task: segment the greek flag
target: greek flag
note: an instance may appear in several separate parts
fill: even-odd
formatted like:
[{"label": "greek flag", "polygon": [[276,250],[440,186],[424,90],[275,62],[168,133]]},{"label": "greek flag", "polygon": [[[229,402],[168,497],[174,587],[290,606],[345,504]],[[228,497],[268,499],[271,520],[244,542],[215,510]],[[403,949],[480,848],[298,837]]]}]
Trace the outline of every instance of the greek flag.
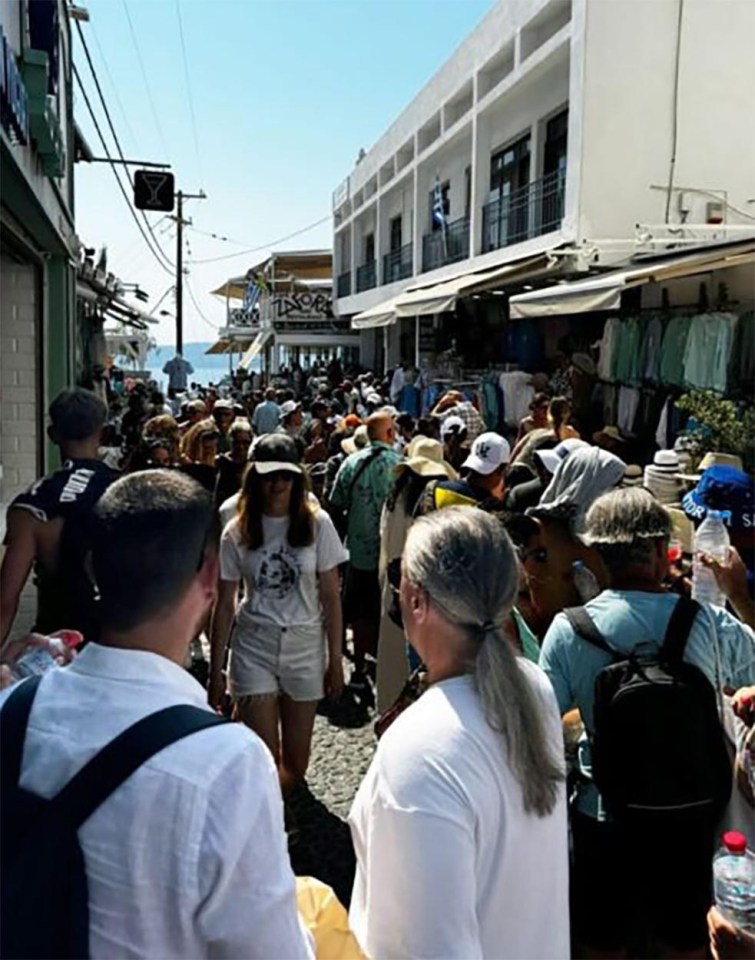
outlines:
[{"label": "greek flag", "polygon": [[436,174],[433,197],[432,218],[433,224],[442,229],[446,228],[446,219],[444,211],[443,196],[441,181]]},{"label": "greek flag", "polygon": [[247,284],[245,291],[243,303],[243,310],[248,313],[253,311],[259,299],[261,292],[260,287],[256,284],[254,280],[250,280]]}]

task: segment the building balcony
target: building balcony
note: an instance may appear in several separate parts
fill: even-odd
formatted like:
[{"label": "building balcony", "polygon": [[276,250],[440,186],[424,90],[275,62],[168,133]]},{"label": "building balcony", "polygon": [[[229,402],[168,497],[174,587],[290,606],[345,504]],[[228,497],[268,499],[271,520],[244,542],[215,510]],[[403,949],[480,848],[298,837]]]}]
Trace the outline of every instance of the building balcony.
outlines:
[{"label": "building balcony", "polygon": [[423,236],[423,244],[422,271],[427,272],[455,262],[467,259],[470,255],[469,248],[469,219],[465,217],[447,224],[445,229],[439,229]]},{"label": "building balcony", "polygon": [[558,229],[563,218],[565,183],[565,174],[556,171],[511,193],[506,196],[490,202],[483,207],[482,230],[482,252],[486,253],[527,240]]},{"label": "building balcony", "polygon": [[361,292],[372,289],[376,286],[376,261],[373,260],[357,268],[356,277],[356,292]]},{"label": "building balcony", "polygon": [[343,298],[349,296],[351,293],[351,272],[350,270],[338,275],[337,280],[336,292],[338,298]]},{"label": "building balcony", "polygon": [[408,244],[390,252],[383,257],[383,268],[382,283],[387,284],[406,279],[411,277],[413,272],[413,255],[412,244]]}]

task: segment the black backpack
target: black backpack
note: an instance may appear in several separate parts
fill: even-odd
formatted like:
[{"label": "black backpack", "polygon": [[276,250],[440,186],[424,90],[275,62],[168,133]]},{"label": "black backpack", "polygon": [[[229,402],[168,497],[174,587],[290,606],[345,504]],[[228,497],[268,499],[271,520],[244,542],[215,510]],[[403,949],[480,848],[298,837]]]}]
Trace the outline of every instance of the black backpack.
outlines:
[{"label": "black backpack", "polygon": [[19,684],[0,711],[0,830],[0,956],[10,958],[85,958],[89,956],[89,915],[87,873],[77,831],[92,814],[136,769],[164,748],[190,734],[227,721],[206,710],[187,705],[169,707],[145,717],[119,735],[88,762],[54,798],[48,800],[19,787],[26,728],[40,678],[34,677]]},{"label": "black backpack", "polygon": [[600,671],[595,681],[594,728],[591,739],[593,778],[611,815],[617,819],[656,817],[675,813],[708,819],[720,815],[730,796],[732,785],[732,767],[719,714],[715,689],[701,670],[683,660],[684,649],[700,605],[684,596],[677,601],[662,644],[654,658],[639,659],[636,648],[628,656],[609,647],[583,606],[563,611],[577,635],[612,655],[613,662]]}]

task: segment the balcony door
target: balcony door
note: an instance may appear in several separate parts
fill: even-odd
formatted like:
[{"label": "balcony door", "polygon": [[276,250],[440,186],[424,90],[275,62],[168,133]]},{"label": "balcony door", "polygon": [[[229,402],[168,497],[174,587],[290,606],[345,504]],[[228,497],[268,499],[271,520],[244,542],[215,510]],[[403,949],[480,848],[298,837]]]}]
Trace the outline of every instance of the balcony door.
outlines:
[{"label": "balcony door", "polygon": [[402,246],[402,216],[400,215],[391,219],[389,226],[390,235],[389,240],[391,253],[392,252],[400,251]]},{"label": "balcony door", "polygon": [[565,110],[547,122],[543,168],[542,213],[542,233],[559,228],[563,216],[563,206],[567,164],[568,110]]},{"label": "balcony door", "polygon": [[375,236],[373,232],[365,236],[364,241],[364,254],[363,265],[370,265],[375,259]]},{"label": "balcony door", "polygon": [[530,179],[530,151],[531,139],[529,133],[515,143],[493,155],[491,161],[490,201],[492,206],[489,221],[489,249],[496,249],[519,241],[527,237],[529,222],[529,205],[527,191]]}]

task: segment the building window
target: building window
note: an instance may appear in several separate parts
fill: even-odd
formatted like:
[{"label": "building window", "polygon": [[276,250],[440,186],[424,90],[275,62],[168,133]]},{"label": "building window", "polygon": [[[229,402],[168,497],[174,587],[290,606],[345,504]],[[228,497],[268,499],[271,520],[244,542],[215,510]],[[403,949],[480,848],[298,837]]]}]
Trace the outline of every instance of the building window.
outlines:
[{"label": "building window", "polygon": [[371,264],[375,259],[375,238],[374,233],[370,233],[364,237],[364,255],[363,264]]},{"label": "building window", "polygon": [[391,219],[389,225],[389,235],[390,251],[393,252],[400,250],[402,246],[402,216],[400,215]]},{"label": "building window", "polygon": [[546,129],[543,172],[544,176],[555,173],[565,176],[566,172],[567,156],[568,108],[547,122]]}]

